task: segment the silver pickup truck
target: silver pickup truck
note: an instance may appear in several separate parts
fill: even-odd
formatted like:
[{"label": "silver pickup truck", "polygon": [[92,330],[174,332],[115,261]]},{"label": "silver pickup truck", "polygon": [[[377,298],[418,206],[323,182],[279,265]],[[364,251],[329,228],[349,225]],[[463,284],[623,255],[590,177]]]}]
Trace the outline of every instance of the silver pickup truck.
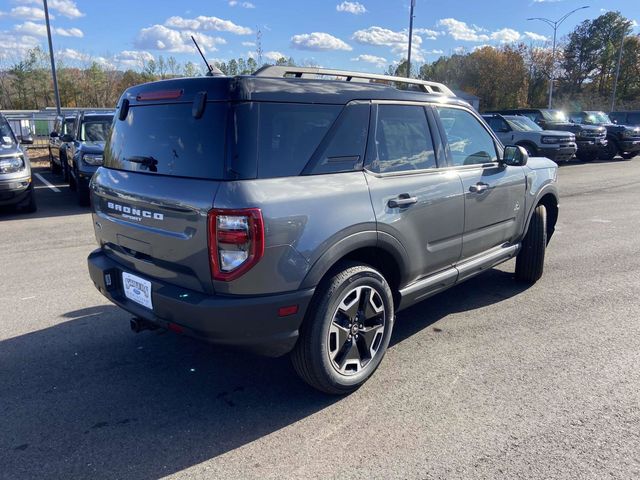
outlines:
[{"label": "silver pickup truck", "polygon": [[517,115],[485,114],[483,117],[504,145],[512,144],[519,145],[525,148],[530,156],[543,156],[557,162],[570,160],[576,155],[577,148],[575,135],[570,132],[557,130],[544,130],[526,116]]}]

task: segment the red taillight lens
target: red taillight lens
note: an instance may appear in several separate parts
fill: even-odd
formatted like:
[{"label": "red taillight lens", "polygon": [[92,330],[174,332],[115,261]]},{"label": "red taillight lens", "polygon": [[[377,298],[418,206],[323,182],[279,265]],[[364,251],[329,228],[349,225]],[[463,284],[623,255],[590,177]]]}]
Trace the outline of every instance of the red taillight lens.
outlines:
[{"label": "red taillight lens", "polygon": [[216,209],[211,210],[208,215],[209,252],[212,277],[216,280],[229,281],[239,277],[251,268],[262,258],[264,251],[264,226],[261,210],[256,208],[238,210]]},{"label": "red taillight lens", "polygon": [[180,98],[183,93],[183,89],[177,90],[165,90],[155,91],[143,92],[137,95],[136,99],[139,101],[152,101],[174,99]]}]

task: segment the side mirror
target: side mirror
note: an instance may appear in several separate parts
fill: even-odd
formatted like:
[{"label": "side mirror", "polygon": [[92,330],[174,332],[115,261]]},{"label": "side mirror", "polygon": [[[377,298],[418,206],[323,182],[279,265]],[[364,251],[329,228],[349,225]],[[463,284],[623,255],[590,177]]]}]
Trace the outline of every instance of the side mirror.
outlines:
[{"label": "side mirror", "polygon": [[60,137],[62,142],[66,143],[71,142],[74,140],[72,135],[68,134],[65,134]]},{"label": "side mirror", "polygon": [[522,166],[526,165],[529,157],[527,152],[525,148],[521,146],[515,145],[507,145],[504,149],[502,161],[505,165],[512,166]]},{"label": "side mirror", "polygon": [[55,138],[59,136],[58,132],[57,131],[53,131],[50,133],[50,137],[53,138]]},{"label": "side mirror", "polygon": [[29,135],[27,136],[18,137],[20,141],[20,143],[27,145],[32,145],[34,142],[33,136]]}]

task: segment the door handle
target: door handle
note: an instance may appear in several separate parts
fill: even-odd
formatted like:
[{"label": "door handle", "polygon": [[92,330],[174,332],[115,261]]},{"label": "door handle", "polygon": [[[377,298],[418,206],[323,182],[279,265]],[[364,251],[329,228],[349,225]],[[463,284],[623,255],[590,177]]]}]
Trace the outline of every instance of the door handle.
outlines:
[{"label": "door handle", "polygon": [[473,193],[481,193],[489,189],[489,185],[483,182],[478,182],[478,183],[469,187],[469,191]]},{"label": "door handle", "polygon": [[399,208],[408,207],[409,205],[417,203],[417,197],[410,196],[410,195],[405,193],[400,195],[396,198],[390,199],[388,202],[388,206],[391,208]]}]

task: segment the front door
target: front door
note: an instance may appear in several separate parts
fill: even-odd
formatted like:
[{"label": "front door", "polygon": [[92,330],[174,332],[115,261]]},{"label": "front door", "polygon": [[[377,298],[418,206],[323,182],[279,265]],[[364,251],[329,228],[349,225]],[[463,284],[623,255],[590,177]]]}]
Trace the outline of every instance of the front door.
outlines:
[{"label": "front door", "polygon": [[461,179],[465,200],[464,230],[461,261],[501,245],[514,241],[521,231],[524,223],[526,181],[523,167],[508,166],[498,161],[498,152],[495,140],[488,130],[474,114],[463,108],[438,106],[436,110],[438,114],[447,146],[446,150],[451,165]]}]

